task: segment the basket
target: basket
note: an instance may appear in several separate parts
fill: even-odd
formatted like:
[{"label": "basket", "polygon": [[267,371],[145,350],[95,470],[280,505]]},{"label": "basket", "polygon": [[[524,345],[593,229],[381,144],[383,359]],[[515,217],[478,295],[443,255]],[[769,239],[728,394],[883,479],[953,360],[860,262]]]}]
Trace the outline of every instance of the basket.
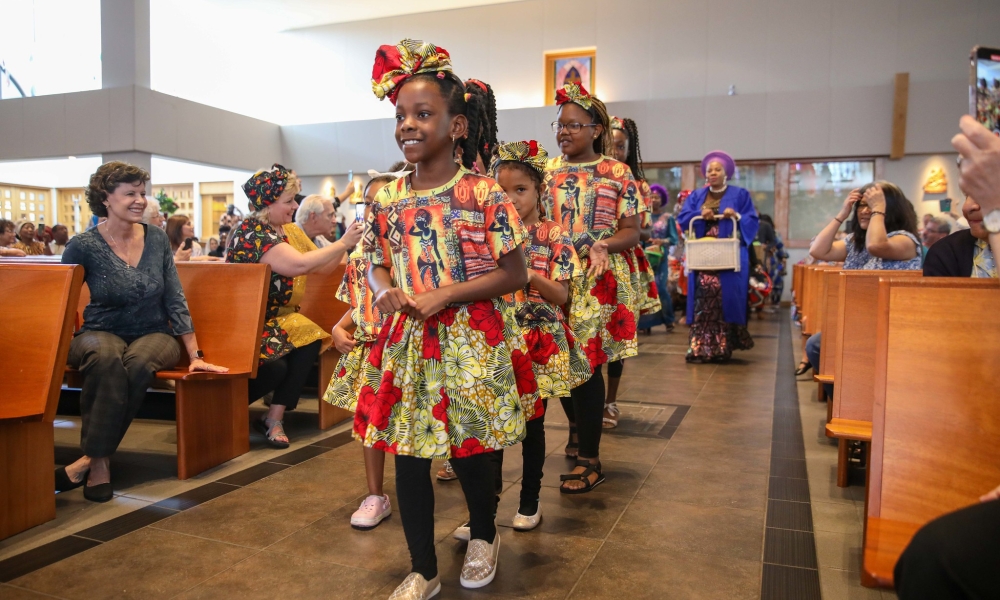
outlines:
[{"label": "basket", "polygon": [[[690,221],[686,249],[687,269],[694,271],[740,270],[740,242],[737,236],[738,226],[738,217],[731,217],[734,223],[732,238],[719,238],[707,237],[695,239],[693,226],[695,220],[702,219],[699,215]],[[720,215],[716,215],[717,219],[727,218]]]}]

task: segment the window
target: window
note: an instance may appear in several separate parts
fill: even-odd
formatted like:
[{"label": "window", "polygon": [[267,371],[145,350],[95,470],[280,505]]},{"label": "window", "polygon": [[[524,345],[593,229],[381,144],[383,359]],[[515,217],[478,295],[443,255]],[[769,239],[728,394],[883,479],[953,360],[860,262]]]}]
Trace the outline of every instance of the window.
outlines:
[{"label": "window", "polygon": [[837,161],[839,162],[789,163],[789,205],[788,238],[796,240],[810,240],[822,229],[839,210],[847,194],[852,190],[874,181],[874,161]]},{"label": "window", "polygon": [[678,195],[682,189],[682,166],[669,166],[667,167],[660,167],[644,168],[644,172],[649,184],[658,183],[667,189],[670,201],[668,207],[671,211],[675,204]]}]

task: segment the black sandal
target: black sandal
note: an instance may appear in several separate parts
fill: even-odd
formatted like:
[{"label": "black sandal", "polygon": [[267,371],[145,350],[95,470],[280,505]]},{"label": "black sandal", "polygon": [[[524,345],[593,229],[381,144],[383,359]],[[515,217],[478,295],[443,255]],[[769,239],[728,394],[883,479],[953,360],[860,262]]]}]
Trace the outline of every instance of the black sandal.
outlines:
[{"label": "black sandal", "polygon": [[798,377],[803,375],[807,373],[813,367],[810,363],[806,361],[800,361],[798,368],[795,372],[795,376]]},{"label": "black sandal", "polygon": [[63,492],[75,489],[85,484],[89,473],[89,469],[83,473],[83,475],[79,481],[75,482],[69,477],[65,467],[61,467],[55,470],[55,492]]},{"label": "black sandal", "polygon": [[[569,439],[564,450],[564,452],[566,457],[575,459],[578,457],[579,449],[579,444],[576,426],[572,424],[569,427]],[[573,441],[573,437],[577,437],[577,441]]]},{"label": "black sandal", "polygon": [[[582,481],[586,486],[582,488],[574,489],[567,488],[560,485],[560,492],[564,494],[581,494],[590,492],[596,487],[605,481],[600,461],[593,465],[588,459],[578,459],[576,467],[586,467],[585,472],[560,475],[560,482],[571,481]],[[599,476],[592,483],[589,477],[595,473]]]},{"label": "black sandal", "polygon": [[[273,448],[284,449],[289,447],[290,443],[287,441],[282,441],[276,438],[281,435],[287,438],[287,434],[283,431],[283,421],[279,420],[271,420],[266,418],[262,419],[254,419],[253,424],[254,428],[265,437],[266,443]],[[281,434],[271,434],[277,426],[280,430]]]}]

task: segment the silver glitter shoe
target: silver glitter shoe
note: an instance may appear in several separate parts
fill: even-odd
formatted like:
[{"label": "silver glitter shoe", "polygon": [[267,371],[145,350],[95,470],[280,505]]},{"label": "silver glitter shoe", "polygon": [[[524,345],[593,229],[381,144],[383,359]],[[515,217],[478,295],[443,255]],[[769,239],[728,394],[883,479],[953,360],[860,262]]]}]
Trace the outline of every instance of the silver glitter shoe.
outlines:
[{"label": "silver glitter shoe", "polygon": [[399,586],[394,591],[388,600],[427,600],[437,595],[441,591],[440,576],[435,577],[429,581],[425,580],[423,576],[415,572],[409,574]]},{"label": "silver glitter shoe", "polygon": [[529,516],[523,515],[517,512],[512,521],[512,528],[518,531],[528,531],[533,529],[540,524],[542,517],[541,505],[539,503],[535,514]]},{"label": "silver glitter shoe", "polygon": [[466,588],[480,588],[489,584],[495,577],[497,566],[500,541],[498,531],[492,544],[480,539],[475,539],[469,542],[460,579],[461,585]]}]

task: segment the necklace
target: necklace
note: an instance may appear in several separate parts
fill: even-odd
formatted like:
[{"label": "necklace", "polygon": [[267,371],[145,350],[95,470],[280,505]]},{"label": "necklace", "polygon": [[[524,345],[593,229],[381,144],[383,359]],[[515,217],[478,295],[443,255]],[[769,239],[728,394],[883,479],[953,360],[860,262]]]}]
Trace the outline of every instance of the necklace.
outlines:
[{"label": "necklace", "polygon": [[715,194],[720,194],[724,193],[727,189],[729,184],[725,184],[721,189],[717,190],[711,187],[710,186],[710,191]]},{"label": "necklace", "polygon": [[[107,221],[105,221],[105,230],[114,245],[116,250],[121,251],[120,246],[114,238],[109,226],[107,226]],[[126,248],[126,263],[130,268],[131,266],[130,248]]]}]

